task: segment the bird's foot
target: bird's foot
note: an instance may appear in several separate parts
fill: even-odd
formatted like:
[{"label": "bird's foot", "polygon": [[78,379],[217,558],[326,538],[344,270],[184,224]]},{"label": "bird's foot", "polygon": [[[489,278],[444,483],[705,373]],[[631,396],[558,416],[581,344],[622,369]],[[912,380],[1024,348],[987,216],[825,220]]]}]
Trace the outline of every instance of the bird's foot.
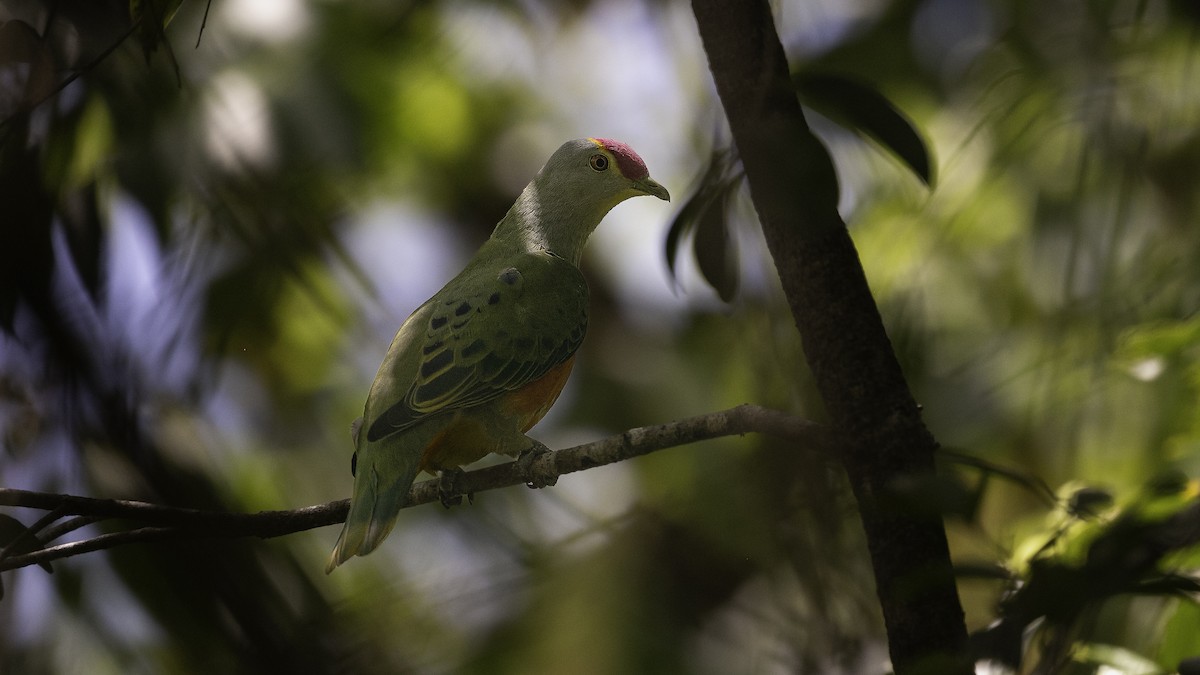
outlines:
[{"label": "bird's foot", "polygon": [[[438,486],[439,500],[444,508],[448,509],[452,506],[460,505],[463,500],[461,492],[458,487],[459,479],[466,473],[460,468],[441,469],[438,478]],[[473,493],[467,493],[468,503],[473,503]]]},{"label": "bird's foot", "polygon": [[552,462],[543,462],[538,460],[552,452],[548,447],[535,439],[531,448],[521,453],[516,460],[517,466],[527,486],[533,490],[555,485],[558,475]]}]

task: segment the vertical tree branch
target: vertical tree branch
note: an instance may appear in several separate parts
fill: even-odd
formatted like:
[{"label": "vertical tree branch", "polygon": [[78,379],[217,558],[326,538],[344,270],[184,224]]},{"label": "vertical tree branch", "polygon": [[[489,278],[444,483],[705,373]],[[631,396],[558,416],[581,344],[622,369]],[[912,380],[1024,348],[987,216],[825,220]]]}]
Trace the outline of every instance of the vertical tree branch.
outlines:
[{"label": "vertical tree branch", "polygon": [[857,499],[870,551],[895,673],[973,672],[965,653],[966,632],[941,518],[888,508],[886,497],[891,489],[912,478],[931,475],[936,442],[923,423],[890,344],[855,249],[837,209],[837,178],[827,151],[808,128],[791,84],[787,60],[766,1],[693,0],[693,8],[716,86],[745,169],[755,207],[801,337],[805,353],[835,429],[849,442],[842,460]]}]

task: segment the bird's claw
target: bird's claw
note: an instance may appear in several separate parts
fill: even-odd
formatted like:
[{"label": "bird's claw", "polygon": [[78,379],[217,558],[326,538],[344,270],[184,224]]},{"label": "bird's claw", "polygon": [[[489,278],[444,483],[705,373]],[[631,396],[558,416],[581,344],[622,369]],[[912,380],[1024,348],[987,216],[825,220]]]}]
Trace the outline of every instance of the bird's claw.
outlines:
[{"label": "bird's claw", "polygon": [[550,449],[542,443],[535,440],[531,448],[522,452],[516,460],[517,466],[527,486],[533,490],[555,485],[558,476],[552,464],[539,464],[538,460],[543,456],[552,453]]},{"label": "bird's claw", "polygon": [[[461,505],[463,498],[458,486],[458,482],[465,472],[460,468],[452,468],[439,471],[438,485],[439,501],[447,510],[452,506]],[[467,493],[468,503],[473,503],[473,493]]]}]

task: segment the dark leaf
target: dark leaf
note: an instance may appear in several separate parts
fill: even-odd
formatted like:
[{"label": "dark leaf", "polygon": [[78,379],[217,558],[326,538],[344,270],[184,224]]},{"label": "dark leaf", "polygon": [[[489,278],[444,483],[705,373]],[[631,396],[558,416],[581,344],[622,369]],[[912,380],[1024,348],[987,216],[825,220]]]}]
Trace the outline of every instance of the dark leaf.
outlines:
[{"label": "dark leaf", "polygon": [[854,131],[868,135],[897,155],[926,184],[932,186],[934,182],[928,150],[923,140],[910,120],[885,97],[869,85],[844,76],[826,73],[799,72],[793,76],[793,83],[802,102],[828,118]]},{"label": "dark leaf", "polygon": [[700,204],[697,193],[686,201],[669,228],[665,242],[664,251],[669,274],[675,281],[675,260],[679,244],[685,234],[694,225]]},{"label": "dark leaf", "polygon": [[1095,487],[1084,487],[1072,493],[1068,506],[1068,512],[1077,517],[1085,519],[1096,518],[1100,512],[1112,505],[1114,501],[1112,494],[1103,488]]},{"label": "dark leaf", "polygon": [[152,55],[158,47],[162,46],[174,72],[177,82],[181,82],[180,69],[172,48],[165,34],[165,28],[171,20],[178,9],[182,0],[130,0],[129,7],[131,21],[136,27],[137,34],[146,62],[149,63]]},{"label": "dark leaf", "polygon": [[[0,108],[0,124],[6,123],[19,110],[29,110],[53,93],[57,85],[53,51],[31,24],[15,19],[0,23],[0,67],[5,67],[8,77],[16,79],[5,84],[9,96],[23,88],[22,95],[16,99],[17,109]],[[24,64],[28,69],[11,69],[7,67],[13,64]]]},{"label": "dark leaf", "polygon": [[726,216],[729,199],[742,182],[743,175],[736,165],[736,157],[731,148],[715,149],[704,173],[693,192],[674,219],[668,231],[664,250],[669,273],[675,278],[675,264],[680,245],[686,236],[694,231],[693,249],[702,274],[722,299],[728,302],[737,291],[737,255],[736,242]]},{"label": "dark leaf", "polygon": [[51,241],[51,226],[53,218],[53,203],[40,181],[42,168],[38,153],[26,147],[25,136],[28,130],[28,114],[22,114],[0,132],[0,196],[5,224],[0,229],[0,328],[11,332],[17,304],[23,301],[37,313],[44,316],[53,313],[50,283],[53,260]]},{"label": "dark leaf", "polygon": [[733,299],[738,286],[737,243],[728,218],[728,203],[738,181],[731,181],[722,187],[701,213],[696,224],[693,248],[700,272],[717,293],[721,300],[727,303]]},{"label": "dark leaf", "polygon": [[1022,646],[1025,624],[1009,617],[1005,617],[989,626],[970,635],[970,652],[973,659],[992,661],[1002,664],[1014,671],[1020,667],[1023,654]]},{"label": "dark leaf", "polygon": [[82,609],[85,601],[84,590],[84,579],[80,570],[69,566],[63,566],[58,574],[54,575],[54,584],[59,600],[67,607],[77,611]]},{"label": "dark leaf", "polygon": [[[1200,3],[1197,3],[1192,0],[1174,0],[1170,4],[1172,13],[1184,21],[1189,21],[1195,24],[1200,24]],[[1196,672],[1200,672],[1199,667]]]},{"label": "dark leaf", "polygon": [[905,512],[948,517],[953,516],[971,523],[975,518],[987,483],[986,476],[975,484],[970,484],[960,476],[950,472],[917,477],[909,477],[895,480],[886,496],[890,507]]},{"label": "dark leaf", "polygon": [[1190,576],[1174,574],[1170,574],[1161,577],[1148,579],[1137,584],[1132,592],[1145,595],[1186,595],[1200,593],[1200,579]]},{"label": "dark leaf", "polygon": [[675,263],[679,245],[683,239],[697,224],[699,219],[721,190],[723,185],[729,180],[729,174],[732,163],[732,150],[728,148],[714,149],[704,173],[697,185],[672,222],[668,232],[665,244],[665,255],[669,273],[675,278]]},{"label": "dark leaf", "polygon": [[[44,549],[42,542],[21,522],[5,514],[0,514],[0,549],[6,550],[6,555],[22,555]],[[44,562],[39,564],[46,572],[54,572],[49,563]]]},{"label": "dark leaf", "polygon": [[991,563],[959,563],[954,566],[954,575],[960,579],[978,579],[1008,581],[1012,580],[1014,574],[1002,565]]},{"label": "dark leaf", "polygon": [[984,476],[996,476],[1022,487],[1039,497],[1049,506],[1057,506],[1058,502],[1056,494],[1045,482],[1035,475],[1000,465],[975,456],[962,449],[943,446],[938,451],[940,458],[960,465],[973,467],[981,471]]},{"label": "dark leaf", "polygon": [[1188,490],[1189,477],[1186,473],[1174,468],[1169,468],[1156,474],[1148,481],[1147,489],[1153,496],[1166,497],[1180,494]]}]

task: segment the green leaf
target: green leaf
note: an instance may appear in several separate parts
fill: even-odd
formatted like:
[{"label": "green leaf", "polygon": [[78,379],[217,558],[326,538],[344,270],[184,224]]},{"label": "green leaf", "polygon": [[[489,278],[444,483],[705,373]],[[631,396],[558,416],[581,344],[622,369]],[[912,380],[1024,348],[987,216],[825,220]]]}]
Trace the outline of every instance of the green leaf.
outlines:
[{"label": "green leaf", "polygon": [[[1200,605],[1193,600],[1181,600],[1177,602],[1174,611],[1168,614],[1160,634],[1161,638],[1156,657],[1161,664],[1172,664],[1181,662],[1198,655],[1196,640],[1196,626],[1200,624]],[[1183,675],[1183,669],[1179,668],[1180,674]],[[1200,667],[1195,672],[1200,673]]]},{"label": "green leaf", "polygon": [[1130,649],[1115,645],[1092,643],[1075,644],[1073,651],[1073,659],[1078,663],[1106,666],[1109,670],[1128,675],[1156,675],[1163,672],[1156,663],[1145,656]]},{"label": "green leaf", "polygon": [[840,75],[826,73],[800,72],[793,75],[793,84],[802,103],[835,122],[853,131],[870,136],[897,156],[927,185],[934,185],[929,153],[924,141],[911,121],[884,96],[868,84]]}]

